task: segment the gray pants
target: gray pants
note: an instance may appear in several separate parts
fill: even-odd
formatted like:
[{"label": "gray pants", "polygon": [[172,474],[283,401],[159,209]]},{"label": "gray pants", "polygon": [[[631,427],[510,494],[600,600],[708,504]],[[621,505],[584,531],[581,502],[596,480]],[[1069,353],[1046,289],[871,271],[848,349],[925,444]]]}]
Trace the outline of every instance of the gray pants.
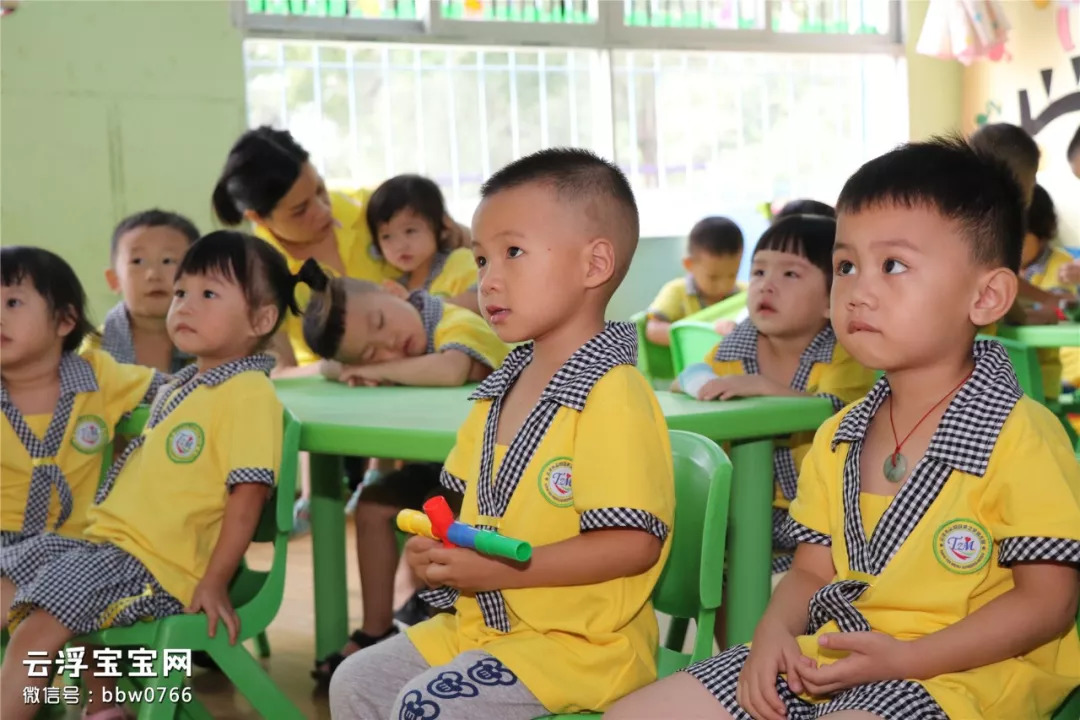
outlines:
[{"label": "gray pants", "polygon": [[333,720],[494,720],[530,720],[547,714],[546,709],[513,673],[494,657],[482,651],[470,651],[459,655],[448,665],[430,667],[405,635],[400,635],[349,656],[334,673],[330,686],[330,709]]}]

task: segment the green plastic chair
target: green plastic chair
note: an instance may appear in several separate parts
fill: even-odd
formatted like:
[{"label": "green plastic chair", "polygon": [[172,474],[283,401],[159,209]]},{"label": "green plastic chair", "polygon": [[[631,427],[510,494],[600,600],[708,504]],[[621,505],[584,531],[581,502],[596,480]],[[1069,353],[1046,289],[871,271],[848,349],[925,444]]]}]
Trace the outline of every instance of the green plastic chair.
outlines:
[{"label": "green plastic chair", "polygon": [[675,376],[670,349],[649,341],[646,336],[646,328],[648,320],[646,312],[640,312],[631,316],[630,321],[634,323],[637,331],[639,351],[638,366],[641,371],[652,384],[669,383]]},{"label": "green plastic chair", "polygon": [[673,324],[671,330],[671,355],[676,378],[687,366],[703,361],[723,337],[714,331],[714,325],[717,320],[724,319],[734,320],[746,308],[747,294],[744,290],[720,302],[705,308]]},{"label": "green plastic chair", "polygon": [[[666,640],[656,653],[658,678],[666,677],[713,654],[713,633],[717,609],[722,603],[723,573],[732,467],[724,451],[714,442],[694,433],[672,430],[670,434],[675,475],[676,507],[672,547],[652,598],[656,610],[670,616],[671,622]],[[688,654],[681,651],[690,618],[695,621],[696,630],[692,652]],[[601,714],[582,714],[543,716],[548,720],[597,717]]]},{"label": "green plastic chair", "polygon": [[[292,523],[292,512],[299,447],[300,422],[285,409],[281,468],[273,499],[264,508],[252,542],[272,542],[274,548],[272,566],[268,572],[255,572],[242,565],[230,586],[230,598],[242,625],[237,644],[230,647],[224,623],[220,621],[215,639],[207,637],[205,615],[179,615],[126,627],[106,629],[75,640],[72,644],[87,644],[111,647],[140,646],[157,650],[159,654],[165,649],[185,649],[206,651],[238,690],[243,694],[261,716],[285,720],[300,719],[304,716],[276,685],[242,644],[245,640],[259,637],[271,623],[280,608],[284,592],[287,546]],[[142,703],[138,713],[139,720],[170,720],[178,716],[200,719],[213,717],[196,699],[184,701],[180,698],[184,675],[176,672],[163,677],[159,660],[157,677],[147,678],[125,678],[125,683],[138,684],[135,689],[154,688],[155,701]]]}]

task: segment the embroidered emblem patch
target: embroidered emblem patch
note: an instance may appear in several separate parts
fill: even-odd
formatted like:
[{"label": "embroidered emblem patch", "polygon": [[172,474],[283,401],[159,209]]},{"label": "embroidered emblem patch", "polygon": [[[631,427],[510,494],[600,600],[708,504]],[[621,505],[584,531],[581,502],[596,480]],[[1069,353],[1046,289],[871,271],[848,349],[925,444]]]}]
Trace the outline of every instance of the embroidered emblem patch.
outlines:
[{"label": "embroidered emblem patch", "polygon": [[992,539],[989,532],[980,524],[970,519],[955,519],[947,522],[940,527],[935,535],[934,544],[935,557],[944,568],[959,574],[970,574],[978,571],[986,564],[990,557],[992,548]]},{"label": "embroidered emblem patch", "polygon": [[540,471],[538,482],[540,493],[548,502],[557,507],[569,507],[573,504],[572,481],[572,458],[566,457],[557,457],[547,462]]},{"label": "embroidered emblem patch", "polygon": [[95,415],[82,415],[76,421],[70,443],[80,452],[90,454],[98,452],[105,445],[108,435],[107,426],[103,418]]},{"label": "embroidered emblem patch", "polygon": [[175,463],[191,463],[200,455],[205,443],[204,433],[200,426],[194,423],[183,423],[174,428],[166,438],[166,450],[169,458]]}]

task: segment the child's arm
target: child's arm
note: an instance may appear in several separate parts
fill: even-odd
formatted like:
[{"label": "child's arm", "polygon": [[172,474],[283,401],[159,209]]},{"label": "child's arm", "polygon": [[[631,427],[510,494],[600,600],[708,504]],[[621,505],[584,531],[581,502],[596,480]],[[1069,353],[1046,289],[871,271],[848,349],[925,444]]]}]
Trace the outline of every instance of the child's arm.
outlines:
[{"label": "child's arm", "polygon": [[809,393],[798,391],[771,380],[763,375],[729,375],[715,378],[707,382],[699,390],[696,397],[700,400],[726,400],[741,397],[771,396],[792,397],[800,397],[809,396]]},{"label": "child's arm", "polygon": [[901,641],[881,633],[871,632],[826,634],[819,640],[824,647],[851,653],[830,666],[804,671],[804,677],[814,694],[830,694],[855,685],[894,679],[924,679],[985,666],[1030,652],[1071,629],[1077,610],[1080,576],[1074,566],[1046,562],[1016,563],[1013,569],[1015,587],[953,625],[913,641]]},{"label": "child's arm", "polygon": [[447,549],[433,544],[423,556],[410,561],[426,582],[433,587],[447,586],[467,592],[536,587],[559,587],[594,584],[618,578],[638,575],[650,569],[659,559],[662,547],[661,539],[645,531],[633,529],[607,529],[590,531],[557,543],[535,548],[531,560],[524,564],[497,559],[466,549]]},{"label": "child's arm", "polygon": [[228,597],[228,587],[252,539],[266,499],[270,490],[269,486],[259,483],[242,483],[234,486],[227,499],[221,532],[208,565],[206,573],[194,592],[191,602],[185,611],[191,613],[202,611],[207,615],[209,637],[215,637],[218,618],[224,622],[228,631],[230,644],[235,644],[240,629],[239,621]]},{"label": "child's arm", "polygon": [[473,288],[448,299],[449,302],[457,306],[465,308],[479,315],[481,314],[477,289]]},{"label": "child's arm", "polygon": [[447,387],[460,386],[466,383],[475,360],[460,350],[446,350],[421,356],[360,366],[345,366],[340,373],[339,380],[350,384],[358,382],[389,383],[410,386],[438,386]]},{"label": "child's arm", "polygon": [[645,336],[652,343],[659,345],[666,346],[670,346],[670,334],[672,323],[665,320],[651,318],[647,320]]}]

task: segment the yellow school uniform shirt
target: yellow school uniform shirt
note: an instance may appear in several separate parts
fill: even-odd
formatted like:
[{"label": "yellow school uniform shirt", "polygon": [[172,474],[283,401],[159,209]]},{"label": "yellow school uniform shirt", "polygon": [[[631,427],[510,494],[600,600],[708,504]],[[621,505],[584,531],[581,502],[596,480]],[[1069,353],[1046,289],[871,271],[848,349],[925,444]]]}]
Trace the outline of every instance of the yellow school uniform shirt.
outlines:
[{"label": "yellow school uniform shirt", "polygon": [[275,484],[281,456],[283,409],[267,376],[274,363],[272,357],[264,355],[242,358],[197,375],[196,366],[185,367],[156,398],[145,431],[134,440],[111,471],[98,495],[98,504],[91,509],[86,539],[96,542],[110,542],[139,559],[168,593],[187,606],[204,574],[220,534],[228,493],[237,483]]},{"label": "yellow school uniform shirt", "polygon": [[498,338],[493,329],[477,314],[436,297],[422,290],[417,290],[410,294],[409,300],[420,312],[428,339],[427,354],[451,350],[459,350],[484,365],[494,370],[502,364],[509,350],[508,346]]},{"label": "yellow school uniform shirt", "polygon": [[[827,324],[814,338],[800,356],[799,365],[791,381],[791,389],[829,399],[836,411],[867,393],[874,383],[874,372],[862,366],[838,343],[831,325]],[[757,355],[758,331],[750,319],[741,323],[710,352],[705,360],[719,377],[759,373]],[[786,508],[795,496],[798,477],[798,469],[810,448],[814,432],[793,434],[789,443],[778,443],[774,456],[774,474],[776,481],[774,507]]]},{"label": "yellow school uniform shirt", "polygon": [[[388,279],[396,279],[401,273],[380,258],[376,251],[365,217],[365,207],[371,195],[371,191],[363,189],[351,192],[330,192],[332,215],[336,223],[335,238],[346,276],[378,283]],[[302,317],[287,313],[282,326],[289,339],[298,365],[311,364],[319,359],[309,348],[303,338]],[[297,273],[305,260],[290,256],[271,233],[263,227],[256,226],[252,233],[275,247],[286,259],[291,273]],[[296,290],[296,296],[301,308],[305,308],[310,298],[310,289],[301,283]],[[333,277],[338,273],[332,268],[323,265],[324,270]]]},{"label": "yellow school uniform shirt", "polygon": [[[791,504],[789,524],[798,541],[831,546],[836,578],[810,601],[811,634],[798,638],[802,653],[822,664],[838,659],[818,645],[816,637],[827,632],[878,631],[903,640],[917,639],[958,622],[1014,587],[1011,564],[1022,561],[1080,563],[1080,467],[1058,420],[1042,406],[1021,393],[1004,349],[993,341],[974,344],[975,371],[947,408],[923,459],[872,528],[861,515],[859,467],[860,450],[869,422],[890,393],[886,379],[879,382],[867,397],[820,427],[802,470],[797,499]],[[919,682],[950,718],[1048,718],[1080,679],[1080,644],[1075,627],[1024,656]]]},{"label": "yellow school uniform shirt", "polygon": [[578,350],[556,374],[500,461],[493,431],[484,429],[496,420],[502,398],[531,359],[532,344],[512,350],[502,368],[482,383],[472,397],[477,401],[461,429],[442,473],[443,485],[465,493],[460,520],[530,542],[537,549],[601,528],[632,528],[651,533],[663,541],[662,554],[654,566],[640,575],[584,586],[517,589],[473,595],[444,589],[426,595],[430,602],[456,608],[456,615],[444,614],[410,628],[407,635],[430,665],[442,665],[468,650],[482,649],[507,666],[551,713],[604,708],[622,696],[656,679],[654,656],[658,632],[650,597],[667,557],[674,510],[673,470],[666,424],[650,386],[633,365],[636,359],[636,331],[628,323],[613,323]]},{"label": "yellow school uniform shirt", "polygon": [[[84,339],[79,351],[92,350],[104,350],[118,362],[133,365],[137,364],[135,353],[133,334],[128,313],[125,304],[121,301],[114,306],[106,316],[105,321],[98,329],[98,335],[88,334]],[[186,353],[173,346],[170,368],[170,373],[174,373],[194,361],[195,357]]]},{"label": "yellow school uniform shirt", "polygon": [[[89,350],[82,354],[66,353],[60,363],[61,395],[54,413],[24,417],[9,399],[6,387],[0,393],[0,402],[5,416],[0,437],[0,531],[32,534],[47,530],[71,537],[80,538],[87,524],[87,515],[102,472],[103,452],[113,438],[115,427],[125,415],[150,398],[164,378],[152,369],[118,363],[105,352]],[[70,492],[70,503],[64,499]]]},{"label": "yellow school uniform shirt", "polygon": [[430,294],[443,298],[451,298],[471,290],[475,290],[478,282],[478,271],[472,251],[466,248],[459,248],[449,252],[441,252],[437,254],[422,289],[427,290]]},{"label": "yellow school uniform shirt", "polygon": [[[1061,391],[1061,383],[1063,378],[1074,384],[1080,383],[1080,348],[1039,348],[1036,352],[1042,373],[1045,397],[1049,400],[1057,399]],[[1058,278],[1059,270],[1073,260],[1072,255],[1063,249],[1047,246],[1037,259],[1022,271],[1023,277],[1035,286],[1046,291],[1063,290],[1076,294],[1078,287],[1063,285]]]},{"label": "yellow school uniform shirt", "polygon": [[666,322],[675,322],[701,310],[703,307],[700,295],[692,275],[688,273],[683,277],[677,278],[665,284],[661,289],[647,311],[648,318]]}]

